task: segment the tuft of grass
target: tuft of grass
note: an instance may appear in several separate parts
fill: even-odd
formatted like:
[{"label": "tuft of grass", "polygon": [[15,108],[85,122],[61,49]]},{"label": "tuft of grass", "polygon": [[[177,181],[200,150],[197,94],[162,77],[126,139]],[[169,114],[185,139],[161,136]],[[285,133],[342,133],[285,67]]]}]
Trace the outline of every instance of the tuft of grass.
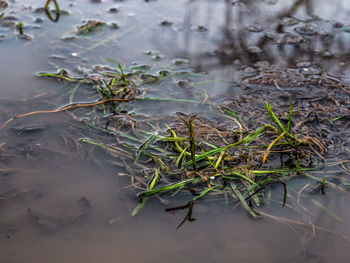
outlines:
[{"label": "tuft of grass", "polygon": [[[263,193],[266,186],[273,184],[282,184],[284,189],[282,205],[286,205],[288,193],[285,178],[304,173],[319,167],[302,167],[299,162],[300,157],[298,153],[302,150],[301,145],[307,146],[308,144],[292,134],[292,116],[293,108],[290,101],[288,122],[285,128],[267,101],[265,104],[267,113],[272,124],[266,123],[251,132],[245,131],[246,135],[237,141],[218,148],[215,142],[200,144],[195,135],[196,129],[201,129],[195,125],[198,114],[187,115],[177,114],[187,132],[188,137],[179,136],[173,128],[167,126],[170,136],[157,132],[149,132],[145,130],[131,129],[129,133],[115,130],[122,140],[138,143],[139,147],[126,143],[124,152],[120,152],[120,156],[128,156],[135,164],[147,167],[153,167],[156,171],[152,182],[148,188],[138,193],[139,203],[131,215],[136,215],[144,206],[148,198],[154,195],[162,195],[172,192],[174,196],[189,190],[194,196],[191,201],[191,208],[197,202],[204,197],[224,195],[231,191],[233,199],[241,203],[242,207],[254,218],[259,218],[258,214],[254,209],[254,204],[259,206],[263,200]],[[290,156],[295,158],[296,166],[292,167],[274,166],[266,167],[270,154],[274,155],[278,152],[291,152]],[[115,93],[112,79],[109,83],[105,82],[103,89],[107,94],[103,96],[111,96]],[[241,123],[243,119],[233,112],[226,110],[225,112],[230,115]],[[114,147],[109,150],[109,146],[101,145],[109,151],[114,151]],[[241,163],[231,163],[236,158],[240,159]],[[243,125],[238,125],[241,133]],[[151,124],[147,125],[153,129],[156,128]],[[135,151],[137,155],[133,155],[131,151]],[[203,146],[210,148],[205,150]]]}]

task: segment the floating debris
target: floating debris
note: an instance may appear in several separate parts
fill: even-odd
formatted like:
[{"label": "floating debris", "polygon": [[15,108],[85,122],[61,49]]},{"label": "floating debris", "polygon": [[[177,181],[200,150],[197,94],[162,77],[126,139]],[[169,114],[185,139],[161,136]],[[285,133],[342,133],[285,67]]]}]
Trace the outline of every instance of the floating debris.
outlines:
[{"label": "floating debris", "polygon": [[100,28],[106,25],[106,23],[99,21],[94,20],[90,20],[83,25],[78,27],[77,34],[78,35],[82,35],[84,36],[92,33],[96,33]]}]

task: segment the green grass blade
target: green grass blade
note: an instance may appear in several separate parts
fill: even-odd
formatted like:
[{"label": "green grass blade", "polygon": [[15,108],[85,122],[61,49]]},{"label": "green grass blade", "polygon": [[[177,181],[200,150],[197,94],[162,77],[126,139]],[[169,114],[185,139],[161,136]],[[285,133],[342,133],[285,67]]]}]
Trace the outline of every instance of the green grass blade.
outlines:
[{"label": "green grass blade", "polygon": [[187,147],[185,147],[178,157],[176,161],[176,167],[180,167],[180,161],[183,160],[185,153],[189,147],[188,145]]},{"label": "green grass blade", "polygon": [[139,148],[137,152],[136,157],[134,161],[134,163],[136,163],[141,155],[148,146],[156,139],[158,134],[154,134],[150,136]]},{"label": "green grass blade", "polygon": [[113,154],[113,156],[123,156],[128,158],[131,159],[132,157],[129,152],[121,148],[114,146],[102,144],[88,139],[81,139],[80,141],[93,145],[98,146],[104,149]]},{"label": "green grass blade", "polygon": [[72,104],[74,100],[74,97],[76,93],[80,86],[80,85],[79,81],[74,87],[70,95],[69,99],[69,103]]},{"label": "green grass blade", "polygon": [[207,188],[204,190],[197,196],[193,198],[193,201],[195,201],[207,194],[209,192],[218,187],[219,186],[213,186],[209,188]]},{"label": "green grass blade", "polygon": [[310,199],[313,204],[322,210],[327,214],[334,220],[337,222],[342,223],[344,222],[344,220],[328,209],[320,203],[317,201],[313,199]]},{"label": "green grass blade", "polygon": [[203,149],[201,149],[202,154],[203,154],[212,167],[216,170],[217,170],[217,169],[214,164],[211,160],[209,156],[208,157]]},{"label": "green grass blade", "polygon": [[[134,216],[143,208],[146,203],[148,199],[148,197],[145,197],[141,199],[138,204],[134,209],[131,214],[133,216]],[[148,189],[151,190],[153,189],[156,182],[159,176],[159,173],[158,169],[155,169],[155,174],[150,184]]]},{"label": "green grass blade", "polygon": [[251,192],[253,190],[260,185],[262,185],[274,180],[274,178],[269,177],[254,184],[242,194],[245,196]]},{"label": "green grass blade", "polygon": [[335,121],[343,119],[345,117],[343,114],[342,116],[336,117],[331,120],[334,121]]},{"label": "green grass blade", "polygon": [[255,184],[255,182],[246,176],[237,172],[233,172],[228,175],[234,175],[238,176],[243,179],[253,184]]},{"label": "green grass blade", "polygon": [[239,115],[235,112],[226,107],[222,106],[221,109],[227,114],[237,119],[239,119]]},{"label": "green grass blade", "polygon": [[169,142],[175,142],[190,141],[190,139],[186,137],[164,137],[162,136],[160,140],[160,141]]},{"label": "green grass blade", "polygon": [[158,165],[158,166],[161,170],[166,172],[167,174],[170,170],[170,168],[164,163],[162,159],[158,157],[153,155],[152,158],[156,165]]},{"label": "green grass blade", "polygon": [[114,96],[114,93],[110,85],[110,84],[107,83],[106,80],[103,79],[102,81],[103,81],[105,85],[108,89],[110,93],[108,95],[109,99],[110,98]]},{"label": "green grass blade", "polygon": [[138,193],[137,195],[139,198],[148,197],[155,194],[160,193],[162,193],[174,190],[185,185],[189,183],[195,183],[201,181],[201,178],[196,177],[194,178],[187,179],[176,183],[171,184],[161,187],[155,189],[149,190],[142,192]]},{"label": "green grass blade", "polygon": [[289,113],[288,122],[286,127],[286,131],[289,133],[292,120],[293,110],[292,101],[290,97],[289,104]]},{"label": "green grass blade", "polygon": [[[280,130],[280,131],[284,132],[282,131],[286,132],[286,136],[293,140],[299,144],[303,144],[305,143],[301,140],[290,134],[284,127],[279,120],[272,110],[271,108],[271,104],[270,106],[267,101],[265,101],[265,105],[269,115],[272,121],[277,125]],[[290,112],[289,114],[291,119],[291,114],[292,109],[290,105]]]},{"label": "green grass blade", "polygon": [[124,132],[118,130],[112,127],[111,128],[107,128],[110,130],[117,134],[118,134],[123,137],[130,140],[137,142],[141,142],[139,138],[135,137]]},{"label": "green grass blade", "polygon": [[[257,130],[252,133],[248,135],[240,141],[234,143],[229,145],[211,150],[207,152],[206,152],[206,156],[205,155],[203,154],[197,156],[196,159],[197,162],[204,159],[208,156],[211,156],[221,152],[224,151],[228,150],[228,149],[236,147],[242,144],[250,142],[256,138],[267,128],[271,127],[272,126],[267,124],[262,127],[258,128]],[[187,162],[186,165],[190,165],[192,164],[192,160],[191,160]]]},{"label": "green grass blade", "polygon": [[255,218],[258,218],[257,214],[252,210],[244,198],[241,193],[237,188],[236,184],[232,181],[230,183],[232,190],[237,197],[240,201],[245,209]]},{"label": "green grass blade", "polygon": [[214,166],[214,167],[217,171],[219,165],[220,165],[221,162],[225,154],[225,151],[222,151],[219,156]]},{"label": "green grass blade", "polygon": [[266,100],[265,102],[265,106],[270,117],[273,122],[278,126],[281,131],[286,131],[286,130],[277,117],[272,110],[271,106]]}]

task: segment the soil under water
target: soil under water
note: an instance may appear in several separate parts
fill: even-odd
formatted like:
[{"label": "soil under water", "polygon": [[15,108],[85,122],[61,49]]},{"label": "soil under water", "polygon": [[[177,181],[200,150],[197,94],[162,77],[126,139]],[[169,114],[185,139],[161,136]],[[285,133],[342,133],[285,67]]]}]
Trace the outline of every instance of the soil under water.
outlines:
[{"label": "soil under water", "polygon": [[[108,88],[102,79],[110,80],[119,72],[118,63],[122,66],[127,80],[118,79],[119,96],[125,98],[154,98],[92,107],[75,107],[58,113],[36,114],[15,119],[0,129],[0,262],[7,262],[90,262],[141,261],[195,262],[347,262],[350,244],[349,175],[349,125],[350,107],[349,70],[350,26],[347,20],[350,8],[346,0],[330,1],[301,0],[297,1],[135,1],[59,1],[60,15],[55,19],[54,3],[50,3],[50,17],[44,9],[45,1],[0,1],[0,95],[0,124],[16,116],[37,110],[55,110],[73,103],[95,102],[103,96],[108,96]],[[277,184],[265,188],[263,205],[257,208],[262,218],[254,220],[238,201],[208,195],[194,205],[191,217],[197,219],[176,228],[186,215],[187,210],[165,212],[166,208],[182,206],[190,200],[190,195],[152,197],[135,217],[130,214],[139,202],[136,194],[145,188],[144,179],[133,175],[138,168],[132,161],[140,144],[121,138],[117,132],[133,132],[139,128],[169,136],[169,126],[181,136],[188,136],[186,125],[177,117],[198,113],[194,123],[196,139],[221,146],[240,140],[237,122],[222,115],[224,108],[237,113],[245,131],[251,131],[269,121],[264,102],[268,101],[278,117],[288,120],[290,98],[293,105],[293,131],[304,138],[317,138],[310,150],[323,166],[310,175],[326,181],[325,188],[318,182],[302,175],[292,177],[287,181],[288,191],[286,206],[282,207],[283,187]],[[92,141],[115,147],[116,151],[110,151],[83,141]],[[51,77],[37,77],[37,73],[62,73]],[[142,172],[149,176],[153,168],[141,166]],[[271,159],[265,165],[270,168],[276,162]],[[102,94],[95,91],[98,85],[103,88]]]}]

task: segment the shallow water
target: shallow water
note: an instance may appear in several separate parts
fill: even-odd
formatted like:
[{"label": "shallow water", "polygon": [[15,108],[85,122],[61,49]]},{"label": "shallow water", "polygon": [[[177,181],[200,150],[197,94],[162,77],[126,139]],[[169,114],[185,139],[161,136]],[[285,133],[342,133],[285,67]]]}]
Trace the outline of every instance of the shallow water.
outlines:
[{"label": "shallow water", "polygon": [[[80,138],[103,138],[112,142],[114,137],[91,130],[82,120],[91,118],[78,109],[73,115],[68,112],[30,116],[16,120],[0,131],[0,262],[7,262],[94,262],[99,261],[156,262],[160,261],[175,262],[348,262],[350,242],[343,239],[350,236],[349,194],[328,188],[326,195],[316,194],[310,196],[328,210],[320,209],[307,197],[301,203],[310,213],[308,219],[281,205],[282,191],[280,185],[271,189],[271,202],[260,210],[268,214],[255,221],[239,206],[225,205],[222,200],[205,200],[194,206],[194,222],[186,222],[181,228],[176,229],[186,212],[166,213],[164,208],[182,205],[186,200],[171,201],[171,197],[164,197],[171,204],[165,205],[155,198],[151,199],[135,218],[129,214],[137,204],[136,190],[120,190],[131,182],[127,177],[117,176],[125,170],[109,164],[117,159],[97,147],[81,143]],[[350,11],[350,5],[346,0],[330,1],[303,1],[292,11],[292,1],[186,1],[138,1],[134,0],[93,2],[87,1],[59,1],[60,7],[69,13],[61,15],[57,23],[51,22],[44,13],[34,11],[45,4],[34,1],[10,1],[3,17],[0,28],[0,80],[0,123],[16,115],[36,110],[56,109],[71,102],[85,102],[97,99],[96,92],[89,86],[81,85],[72,99],[71,93],[74,86],[34,76],[39,72],[56,72],[61,68],[68,70],[71,76],[89,76],[95,74],[91,69],[97,66],[115,67],[106,58],[116,60],[122,64],[155,65],[155,71],[165,68],[186,72],[179,79],[197,83],[210,80],[196,89],[179,88],[170,82],[149,93],[154,94],[172,94],[176,97],[190,99],[203,95],[203,89],[218,100],[230,100],[231,96],[247,92],[243,87],[244,80],[251,77],[255,78],[267,72],[278,72],[289,81],[287,72],[299,71],[299,78],[330,77],[345,84],[349,82],[350,26],[347,22]],[[146,117],[163,118],[178,111],[207,113],[207,109],[180,103],[152,103],[140,104]],[[108,23],[92,35],[75,37],[76,28],[92,18]],[[14,21],[6,16],[13,16],[24,23],[24,33],[32,37],[31,41],[19,37],[16,28],[3,22]],[[344,163],[345,172],[341,167],[322,171],[329,176],[335,175],[349,182],[349,165]],[[349,159],[349,152],[330,151],[330,158]],[[307,184],[307,178],[297,178],[290,182],[290,187]],[[343,130],[341,143],[349,147],[349,128]],[[313,94],[318,92],[308,87],[301,87],[301,93]],[[283,221],[276,217],[298,220],[299,224]],[[253,86],[250,96],[260,91]],[[338,222],[329,210],[342,220]],[[311,223],[317,226],[313,235]],[[269,94],[275,94],[263,86]],[[131,103],[130,110],[137,105]]]}]

